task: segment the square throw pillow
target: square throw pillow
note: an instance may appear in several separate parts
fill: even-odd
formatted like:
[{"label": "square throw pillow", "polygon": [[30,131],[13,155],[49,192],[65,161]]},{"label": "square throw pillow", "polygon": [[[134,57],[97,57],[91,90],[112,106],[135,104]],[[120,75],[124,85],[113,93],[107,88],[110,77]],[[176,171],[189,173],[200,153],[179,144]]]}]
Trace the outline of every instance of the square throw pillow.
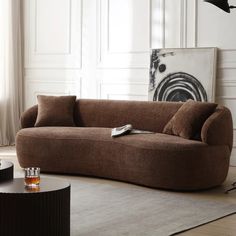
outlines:
[{"label": "square throw pillow", "polygon": [[193,139],[198,134],[201,132],[201,129],[205,121],[214,111],[217,106],[217,104],[213,103],[202,102],[198,102],[191,100],[189,100],[183,104],[172,118],[166,125],[163,130],[163,133],[173,135],[179,136],[188,139]]},{"label": "square throw pillow", "polygon": [[76,96],[49,96],[39,95],[37,96],[38,102],[38,112],[36,122],[34,126],[36,127],[49,126],[75,126],[73,112],[74,114],[74,107],[76,99]]}]

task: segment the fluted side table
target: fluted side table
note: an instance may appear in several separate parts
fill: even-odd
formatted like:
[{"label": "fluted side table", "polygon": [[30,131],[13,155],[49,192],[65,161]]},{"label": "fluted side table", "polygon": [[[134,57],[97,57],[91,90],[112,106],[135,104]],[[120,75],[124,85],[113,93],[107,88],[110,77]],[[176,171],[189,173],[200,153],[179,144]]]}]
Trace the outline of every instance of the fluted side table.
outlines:
[{"label": "fluted side table", "polygon": [[13,179],[13,170],[14,166],[13,163],[9,162],[10,161],[0,160],[0,182]]},{"label": "fluted side table", "polygon": [[67,181],[45,178],[41,178],[40,187],[39,189],[35,189],[27,190],[24,186],[24,179],[22,178],[12,180],[0,183],[0,235],[5,236],[59,236],[70,236],[70,185]]}]

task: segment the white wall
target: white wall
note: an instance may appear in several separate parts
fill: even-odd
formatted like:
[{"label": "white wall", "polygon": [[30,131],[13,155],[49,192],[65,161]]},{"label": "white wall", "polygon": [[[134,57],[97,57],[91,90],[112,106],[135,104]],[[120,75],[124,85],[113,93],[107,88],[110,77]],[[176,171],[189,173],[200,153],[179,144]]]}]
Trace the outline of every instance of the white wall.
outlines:
[{"label": "white wall", "polygon": [[[137,100],[147,100],[148,83],[149,49],[163,47],[219,47],[218,72],[216,90],[216,101],[229,107],[233,114],[235,129],[236,127],[236,32],[233,27],[236,20],[236,10],[230,14],[225,13],[213,6],[200,0],[63,0],[24,0],[25,26],[25,108],[35,104],[37,94],[49,94],[53,95],[74,94],[82,98],[128,99]],[[236,151],[232,160],[236,165]],[[233,130],[236,136],[236,129]],[[236,148],[236,141],[233,146]]]},{"label": "white wall", "polygon": [[149,55],[150,42],[151,0],[25,0],[25,95],[25,104],[26,108],[36,103],[36,94],[53,94],[57,95],[68,94],[75,94],[79,97],[94,98],[125,99],[133,99],[146,100],[147,98]]}]

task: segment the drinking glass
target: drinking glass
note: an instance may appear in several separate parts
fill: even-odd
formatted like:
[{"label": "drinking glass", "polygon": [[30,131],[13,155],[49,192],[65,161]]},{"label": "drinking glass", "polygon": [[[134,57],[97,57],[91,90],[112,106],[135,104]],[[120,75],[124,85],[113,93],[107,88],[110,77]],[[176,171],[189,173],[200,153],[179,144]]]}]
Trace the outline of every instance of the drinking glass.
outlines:
[{"label": "drinking glass", "polygon": [[40,168],[38,167],[27,167],[29,168],[25,168],[25,176],[24,183],[25,181],[25,186],[30,188],[30,187],[34,188],[32,187],[39,187],[40,181]]}]

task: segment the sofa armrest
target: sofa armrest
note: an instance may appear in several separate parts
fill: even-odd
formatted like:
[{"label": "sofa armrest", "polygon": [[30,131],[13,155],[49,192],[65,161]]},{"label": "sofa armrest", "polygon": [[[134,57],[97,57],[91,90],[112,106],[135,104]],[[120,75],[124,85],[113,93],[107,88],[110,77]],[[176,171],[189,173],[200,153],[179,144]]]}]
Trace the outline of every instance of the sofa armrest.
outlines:
[{"label": "sofa armrest", "polygon": [[24,112],[22,113],[20,121],[21,123],[21,128],[25,128],[34,127],[35,122],[36,122],[38,110],[38,105],[34,105],[36,106],[31,107]]},{"label": "sofa armrest", "polygon": [[226,145],[229,147],[230,151],[232,150],[233,140],[233,125],[231,113],[229,109],[223,106],[218,106],[215,111],[205,122],[202,128],[201,133],[201,137],[202,141],[210,145]]}]

